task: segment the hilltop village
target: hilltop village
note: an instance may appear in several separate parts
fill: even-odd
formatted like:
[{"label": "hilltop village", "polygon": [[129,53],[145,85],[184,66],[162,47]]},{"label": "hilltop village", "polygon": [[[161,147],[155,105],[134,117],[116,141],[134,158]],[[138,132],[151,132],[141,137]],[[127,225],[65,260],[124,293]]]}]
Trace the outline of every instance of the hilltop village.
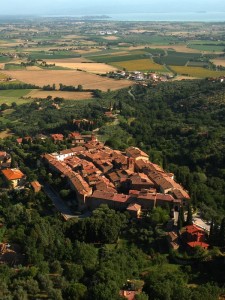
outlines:
[{"label": "hilltop village", "polygon": [[126,209],[138,218],[142,209],[151,209],[155,207],[168,205],[176,210],[179,210],[180,205],[186,205],[190,198],[188,194],[181,185],[175,182],[173,174],[167,173],[159,166],[151,162],[148,155],[137,147],[128,147],[125,152],[111,149],[100,142],[93,135],[90,141],[86,142],[79,133],[73,133],[80,145],[70,149],[64,150],[58,153],[47,154],[43,156],[44,163],[47,164],[52,171],[57,172],[62,176],[66,177],[72,189],[75,191],[79,205],[79,209],[87,208],[92,210],[100,206],[100,204],[106,204],[111,208],[121,210]]}]

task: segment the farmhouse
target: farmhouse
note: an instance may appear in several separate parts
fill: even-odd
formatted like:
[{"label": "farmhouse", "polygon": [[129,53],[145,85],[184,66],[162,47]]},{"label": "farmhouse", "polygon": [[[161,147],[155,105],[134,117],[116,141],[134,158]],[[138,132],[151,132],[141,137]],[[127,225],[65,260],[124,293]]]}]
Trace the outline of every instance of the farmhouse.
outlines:
[{"label": "farmhouse", "polygon": [[24,185],[26,178],[26,177],[19,169],[13,168],[15,169],[5,169],[1,171],[4,177],[7,182],[7,183],[11,184],[13,188],[16,188]]},{"label": "farmhouse", "polygon": [[190,225],[185,227],[185,232],[182,233],[182,238],[186,244],[188,248],[192,249],[193,248],[197,246],[199,246],[205,249],[208,249],[209,245],[209,244],[206,243],[206,236],[207,238],[205,231],[203,230],[199,227],[195,225]]}]

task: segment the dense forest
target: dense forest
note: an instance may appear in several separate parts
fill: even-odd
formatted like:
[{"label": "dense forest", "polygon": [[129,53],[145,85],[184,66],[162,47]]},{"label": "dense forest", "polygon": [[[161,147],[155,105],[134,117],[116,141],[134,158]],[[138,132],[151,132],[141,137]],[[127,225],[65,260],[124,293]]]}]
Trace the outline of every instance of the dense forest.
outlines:
[{"label": "dense forest", "polygon": [[225,210],[225,122],[224,114],[225,112],[225,83],[205,81],[195,81],[167,83],[162,83],[155,87],[145,87],[137,86],[131,90],[134,97],[128,96],[125,91],[117,94],[115,98],[118,103],[122,103],[121,120],[119,126],[124,132],[129,133],[117,137],[116,134],[108,140],[109,144],[116,147],[124,147],[123,143],[134,143],[149,153],[151,160],[161,165],[167,170],[175,173],[177,180],[183,184],[190,192],[192,199],[194,205],[201,205],[208,218],[214,217],[214,212],[224,214]]},{"label": "dense forest", "polygon": [[[142,220],[133,220],[127,213],[114,211],[103,205],[97,209],[87,218],[75,218],[66,222],[62,220],[60,214],[56,212],[51,202],[43,192],[35,193],[27,188],[20,191],[1,190],[0,199],[0,242],[5,240],[16,249],[15,261],[8,265],[0,264],[0,300],[49,299],[88,299],[93,300],[123,299],[118,292],[122,289],[129,289],[132,283],[132,289],[140,292],[135,299],[144,300],[186,300],[215,300],[225,293],[224,248],[214,247],[207,251],[199,248],[190,256],[184,252],[186,263],[175,260],[175,253],[169,250],[166,240],[166,226],[169,216],[167,208],[157,208],[143,216]],[[122,150],[131,145],[138,146],[150,155],[150,160],[159,164],[169,171],[174,173],[177,181],[183,184],[190,192],[194,209],[199,207],[205,219],[219,224],[225,213],[225,93],[225,84],[206,80],[201,81],[186,81],[166,83],[145,87],[137,85],[131,88],[115,92],[99,93],[97,98],[88,103],[47,99],[12,107],[13,111],[7,116],[8,121],[7,125],[16,136],[56,133],[66,133],[77,130],[87,132],[97,129],[99,139],[104,140],[111,147]],[[57,188],[62,197],[69,197],[64,189],[63,178],[53,177],[45,167],[37,163],[41,154],[54,152],[71,147],[70,140],[55,144],[49,139],[43,140],[25,141],[19,146],[14,136],[0,141],[1,150],[10,151],[13,166],[19,166],[28,177],[29,181],[37,179],[41,182],[47,182]],[[73,119],[91,119],[93,124],[78,128],[73,124]],[[117,119],[109,120],[104,114],[112,107]],[[53,103],[59,104],[60,109],[54,109]],[[2,130],[6,123],[1,122]],[[0,186],[4,181],[0,179]]]}]

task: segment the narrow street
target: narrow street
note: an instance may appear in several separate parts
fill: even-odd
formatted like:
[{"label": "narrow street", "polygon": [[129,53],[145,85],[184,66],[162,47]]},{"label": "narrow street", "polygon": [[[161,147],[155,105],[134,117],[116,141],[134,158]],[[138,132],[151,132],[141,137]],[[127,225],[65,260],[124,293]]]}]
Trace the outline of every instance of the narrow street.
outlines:
[{"label": "narrow street", "polygon": [[52,187],[46,184],[45,184],[43,189],[45,193],[52,201],[57,210],[61,213],[65,220],[67,220],[71,218],[76,218],[79,216],[74,215],[71,210],[58,194]]}]

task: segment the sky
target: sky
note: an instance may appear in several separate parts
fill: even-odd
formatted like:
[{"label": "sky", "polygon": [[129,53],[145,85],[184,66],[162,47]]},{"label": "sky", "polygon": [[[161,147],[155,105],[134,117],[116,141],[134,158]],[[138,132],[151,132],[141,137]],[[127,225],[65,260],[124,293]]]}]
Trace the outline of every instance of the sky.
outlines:
[{"label": "sky", "polygon": [[65,14],[74,14],[89,15],[102,14],[135,13],[169,12],[192,12],[201,11],[218,12],[225,11],[225,0],[113,0],[109,1],[105,0],[5,0],[7,1],[1,0],[0,9],[0,15],[22,15],[31,14],[29,15],[58,14],[62,15]]}]

